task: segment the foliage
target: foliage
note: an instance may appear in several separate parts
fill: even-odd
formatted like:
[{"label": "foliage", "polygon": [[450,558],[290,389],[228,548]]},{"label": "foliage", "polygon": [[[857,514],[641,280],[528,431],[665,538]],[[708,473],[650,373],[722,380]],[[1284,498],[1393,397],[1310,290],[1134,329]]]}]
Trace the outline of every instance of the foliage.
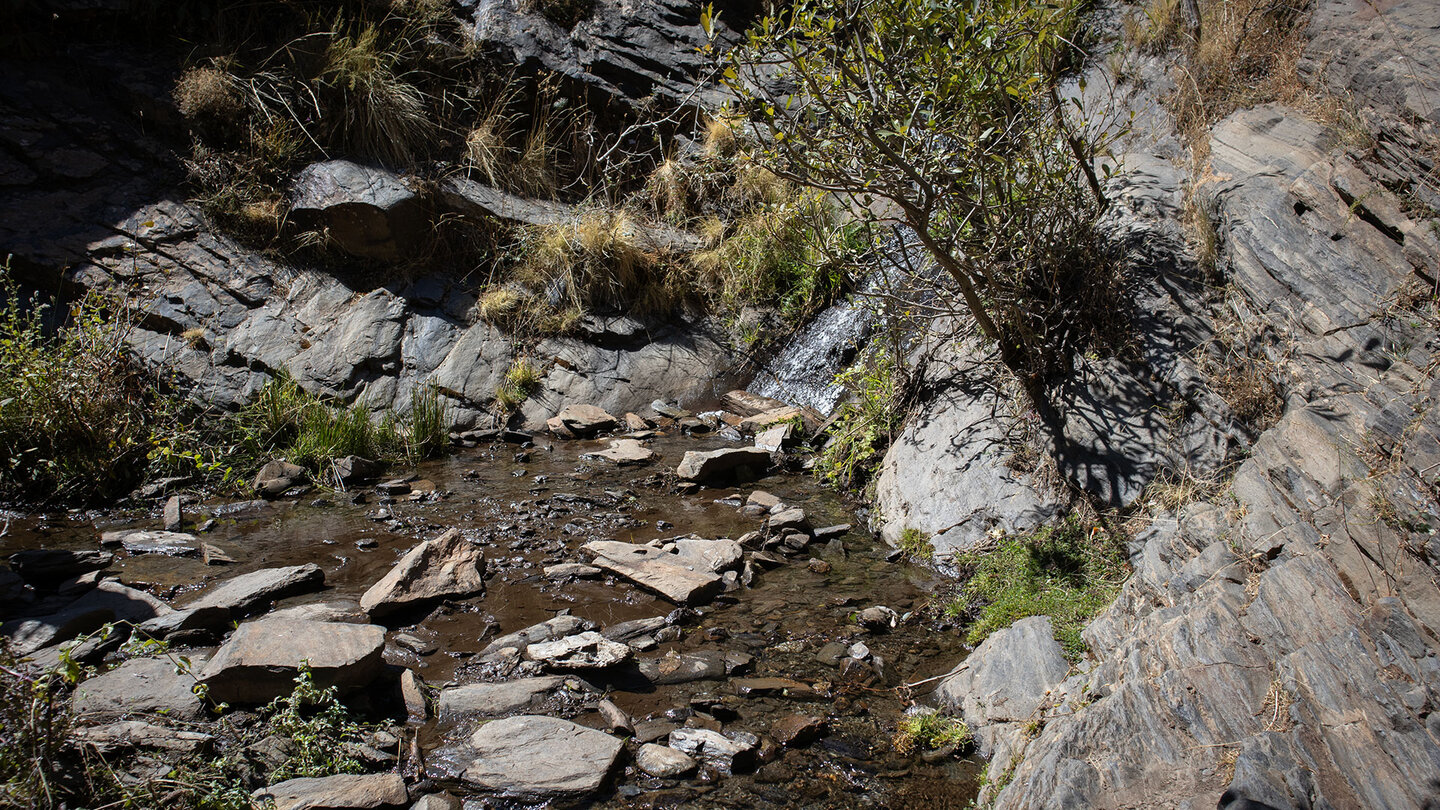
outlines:
[{"label": "foliage", "polygon": [[324,110],[331,141],[355,152],[397,164],[410,164],[426,149],[436,130],[428,109],[429,98],[408,77],[402,63],[408,50],[419,46],[413,39],[420,33],[403,27],[399,35],[387,35],[384,26],[372,23],[350,23],[340,20],[325,52],[323,67],[314,83],[329,100]]},{"label": "foliage", "polygon": [[932,559],[934,555],[934,548],[930,541],[930,536],[924,532],[915,528],[907,527],[902,532],[899,538],[898,547],[909,557],[927,561]]},{"label": "foliage", "polygon": [[933,712],[928,712],[905,717],[900,720],[894,740],[895,747],[901,754],[908,755],[919,750],[932,751],[950,748],[962,748],[972,744],[973,736],[967,724],[957,718],[949,717]]},{"label": "foliage", "polygon": [[448,434],[451,423],[448,407],[440,398],[439,388],[433,384],[416,386],[412,392],[410,412],[402,423],[404,427],[404,457],[412,463],[439,455],[448,445]]},{"label": "foliage", "polygon": [[941,290],[998,348],[1003,362],[1020,376],[1035,400],[1047,375],[1064,370],[1076,350],[1106,341],[1115,331],[1123,285],[1101,244],[1094,224],[1106,204],[1093,166],[1105,143],[1100,132],[1068,122],[1056,86],[1060,72],[1075,56],[1078,2],[1034,4],[1023,0],[822,0],[785,6],[753,27],[745,45],[728,55],[724,81],[762,137],[754,156],[761,165],[800,185],[835,195],[865,223],[872,235],[911,231],[943,275],[919,271],[916,280]]},{"label": "foliage", "polygon": [[509,412],[513,411],[539,387],[542,377],[542,370],[527,357],[517,357],[512,363],[506,373],[504,380],[496,393],[496,402],[502,411]]},{"label": "foliage", "polygon": [[142,479],[153,428],[163,410],[154,380],[147,378],[129,356],[124,340],[130,321],[113,312],[99,293],[89,293],[69,309],[62,328],[47,329],[53,306],[33,297],[26,299],[8,275],[8,265],[0,271],[0,466],[0,497],[29,499],[46,502],[93,503],[110,499],[130,490]]},{"label": "foliage", "polygon": [[950,615],[970,620],[967,642],[977,644],[994,632],[1028,616],[1044,615],[1050,617],[1056,638],[1070,661],[1080,660],[1086,648],[1080,633],[1088,619],[1112,601],[1129,569],[1123,548],[1115,539],[1097,530],[1088,530],[1077,518],[1071,517],[1056,525],[1047,526],[1027,535],[1001,537],[994,548],[979,549],[957,557],[954,564],[970,573],[958,597],[946,609]]},{"label": "foliage", "polygon": [[816,460],[814,472],[825,484],[845,489],[860,490],[878,469],[885,450],[903,425],[907,412],[907,387],[900,362],[892,352],[881,349],[836,378],[853,396],[837,410],[830,432],[830,439]]},{"label": "foliage", "polygon": [[66,761],[64,754],[70,723],[65,676],[60,672],[26,672],[9,649],[8,642],[0,640],[0,807],[55,806],[57,796],[64,795],[67,789],[62,771]]},{"label": "foliage", "polygon": [[295,681],[296,686],[289,695],[277,698],[261,710],[270,730],[287,738],[294,744],[288,759],[269,777],[274,781],[299,777],[315,777],[343,773],[359,773],[363,770],[360,762],[346,752],[345,744],[359,742],[361,728],[338,698],[338,689],[334,686],[319,688],[314,684],[313,673],[307,664],[302,663]]}]

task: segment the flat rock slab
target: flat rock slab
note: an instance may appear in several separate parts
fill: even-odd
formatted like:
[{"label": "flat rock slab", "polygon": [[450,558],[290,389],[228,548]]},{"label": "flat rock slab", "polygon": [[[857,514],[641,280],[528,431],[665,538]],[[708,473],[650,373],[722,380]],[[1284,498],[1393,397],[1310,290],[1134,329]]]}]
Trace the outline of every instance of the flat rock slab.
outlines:
[{"label": "flat rock slab", "polygon": [[170,556],[185,556],[194,554],[200,550],[200,542],[194,535],[175,531],[147,530],[125,530],[103,533],[101,540],[102,545],[109,547],[120,546],[132,554],[162,554]]},{"label": "flat rock slab", "polygon": [[97,550],[30,549],[12,554],[9,559],[11,567],[27,582],[41,586],[52,585],[79,574],[106,568],[114,561],[114,554]]},{"label": "flat rock slab", "polygon": [[612,641],[597,632],[589,631],[559,639],[528,645],[525,652],[526,659],[541,662],[546,668],[562,670],[601,669],[615,666],[628,660],[633,653],[627,644]]},{"label": "flat rock slab", "polygon": [[594,541],[584,545],[582,549],[594,555],[595,565],[632,581],[681,605],[692,605],[707,602],[722,591],[723,583],[719,577],[707,571],[695,571],[677,556],[652,547],[613,541]]},{"label": "flat rock slab", "polygon": [[622,741],[608,734],[564,720],[541,716],[523,715],[486,723],[468,741],[475,757],[463,774],[464,780],[476,788],[521,800],[537,800],[584,796],[595,792],[601,787],[623,748]]},{"label": "flat rock slab", "polygon": [[213,736],[204,733],[174,729],[137,720],[127,720],[100,726],[79,728],[74,731],[75,737],[104,754],[137,749],[160,750],[173,755],[186,756],[195,754],[213,741]]},{"label": "flat rock slab", "polygon": [[741,466],[748,466],[759,475],[769,468],[771,458],[769,452],[758,448],[724,448],[712,451],[687,451],[677,467],[677,476],[683,480],[694,481],[705,481],[730,472]]},{"label": "flat rock slab", "polygon": [[814,699],[820,696],[810,685],[784,678],[765,677],[767,678],[739,678],[732,681],[731,685],[737,695],[744,697],[756,697],[779,696],[797,699]]},{"label": "flat rock slab", "polygon": [[715,680],[724,678],[727,673],[727,662],[723,653],[716,651],[701,651],[701,652],[667,655],[656,658],[641,659],[638,663],[639,670],[646,679],[657,685],[666,685],[682,683],[698,680]]},{"label": "flat rock slab", "polygon": [[377,810],[381,808],[400,808],[408,805],[408,798],[403,778],[396,773],[364,775],[340,775],[316,778],[300,778],[288,780],[256,791],[252,796],[257,802],[273,801],[275,810]]},{"label": "flat rock slab", "polygon": [[[154,714],[185,721],[198,721],[204,717],[204,703],[191,689],[197,681],[191,673],[177,672],[177,662],[163,658],[132,658],[109,672],[90,678],[78,685],[72,698],[72,707],[75,714],[85,720],[143,714]],[[204,658],[190,661],[193,670],[205,664]]]},{"label": "flat rock slab", "polygon": [[483,659],[506,649],[523,650],[532,644],[564,637],[590,629],[594,626],[587,621],[578,617],[566,615],[557,617],[497,638],[484,648],[479,655]]},{"label": "flat rock slab", "polygon": [[1048,617],[1036,616],[1022,619],[988,637],[965,661],[942,680],[935,693],[941,703],[961,709],[967,723],[976,728],[1002,721],[1022,721],[1032,716],[1042,704],[1051,688],[1065,679],[1070,668],[1055,637]]},{"label": "flat rock slab", "polygon": [[12,620],[0,625],[0,634],[9,638],[12,651],[20,655],[27,655],[41,649],[99,629],[107,623],[117,621],[140,623],[171,613],[171,609],[153,595],[106,580],[61,610],[48,615]]},{"label": "flat rock slab", "polygon": [[191,609],[216,606],[226,608],[236,613],[244,614],[280,598],[319,590],[324,585],[324,572],[318,565],[312,563],[297,566],[263,569],[244,574],[222,582],[203,593],[197,599],[185,606]]},{"label": "flat rock slab", "polygon": [[263,703],[291,691],[302,660],[308,662],[316,685],[322,688],[334,685],[343,690],[366,686],[381,670],[385,631],[380,626],[282,619],[262,619],[241,625],[200,672],[198,679],[209,687],[211,698],[217,701],[245,704]]},{"label": "flat rock slab", "polygon": [[611,441],[607,449],[581,454],[581,459],[593,459],[607,461],[620,466],[626,466],[640,464],[653,460],[656,454],[637,440],[632,438],[622,438]]},{"label": "flat rock slab", "polygon": [[546,578],[554,580],[563,580],[572,578],[581,579],[598,578],[603,572],[599,568],[581,563],[561,563],[543,567],[543,573]]},{"label": "flat rock slab", "polygon": [[485,557],[481,547],[472,543],[457,530],[451,529],[437,538],[423,542],[413,548],[380,580],[367,590],[360,600],[361,607],[372,616],[380,616],[447,597],[464,597],[484,592]]},{"label": "flat rock slab", "polygon": [[769,733],[782,745],[797,747],[807,745],[824,734],[827,729],[826,720],[820,717],[792,715],[774,722]]},{"label": "flat rock slab", "polygon": [[725,571],[739,568],[743,560],[743,548],[738,542],[727,539],[680,538],[674,542],[677,555],[683,559],[686,565],[697,570],[718,574]]},{"label": "flat rock slab", "polygon": [[438,714],[443,721],[466,716],[501,716],[532,709],[547,696],[564,687],[567,678],[561,676],[543,676],[498,683],[471,684],[442,690],[438,698]]}]

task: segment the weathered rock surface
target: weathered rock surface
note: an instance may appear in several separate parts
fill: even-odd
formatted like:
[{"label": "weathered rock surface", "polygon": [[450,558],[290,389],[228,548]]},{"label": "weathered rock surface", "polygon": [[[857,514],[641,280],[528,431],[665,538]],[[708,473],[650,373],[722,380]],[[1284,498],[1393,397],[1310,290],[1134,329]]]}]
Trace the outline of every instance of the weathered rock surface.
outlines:
[{"label": "weathered rock surface", "polygon": [[566,680],[565,676],[542,676],[497,683],[480,683],[448,688],[440,691],[438,699],[438,713],[443,721],[463,716],[504,716],[534,709],[548,696],[565,687]]},{"label": "weathered rock surface", "polygon": [[140,749],[159,750],[170,756],[183,757],[197,754],[214,740],[210,734],[166,727],[138,720],[125,720],[101,726],[83,727],[74,730],[74,736],[103,755],[108,755]]},{"label": "weathered rock surface", "polygon": [[38,617],[15,619],[0,625],[0,634],[8,637],[13,650],[23,655],[101,628],[105,624],[117,621],[140,623],[171,612],[171,608],[150,594],[109,581],[103,581],[58,612]]},{"label": "weathered rock surface", "polygon": [[291,214],[306,227],[324,228],[341,248],[357,256],[385,260],[396,260],[418,246],[428,221],[421,199],[400,177],[386,170],[357,164],[346,160],[332,160],[309,165],[297,175],[291,190]]},{"label": "weathered rock surface", "polygon": [[144,554],[149,553],[182,556],[194,554],[199,550],[199,541],[194,535],[175,531],[145,530],[128,530],[103,533],[101,540],[103,546],[120,546],[132,554]]},{"label": "weathered rock surface", "polygon": [[272,498],[278,496],[293,487],[305,483],[307,476],[306,470],[298,465],[280,460],[272,460],[261,467],[252,484],[254,489],[263,496]]},{"label": "weathered rock surface", "polygon": [[547,421],[547,426],[557,435],[567,438],[586,438],[601,432],[613,430],[618,424],[618,420],[604,409],[591,405],[569,405],[563,409],[554,417]]},{"label": "weathered rock surface", "polygon": [[531,644],[538,643],[564,637],[592,629],[593,625],[589,622],[576,616],[563,615],[497,638],[485,647],[479,654],[482,659],[508,649],[522,651]]},{"label": "weathered rock surface", "polygon": [[29,549],[12,554],[9,559],[12,569],[27,582],[42,587],[49,587],[79,574],[106,568],[114,561],[114,555],[103,551],[55,549]]},{"label": "weathered rock surface", "polygon": [[651,743],[641,745],[635,756],[636,765],[645,773],[658,778],[677,778],[693,772],[698,766],[696,760],[683,752],[669,747]]},{"label": "weathered rock surface", "polygon": [[381,616],[448,597],[464,597],[484,592],[485,557],[482,547],[471,542],[455,528],[438,537],[415,546],[381,579],[365,592],[360,601],[361,608],[373,616]]},{"label": "weathered rock surface", "polygon": [[719,593],[723,587],[722,579],[707,571],[696,571],[694,564],[675,554],[669,554],[653,547],[610,541],[593,541],[581,547],[593,556],[595,565],[624,577],[681,605],[701,604]]},{"label": "weathered rock surface", "polygon": [[683,563],[700,571],[718,574],[722,572],[738,568],[743,560],[743,548],[738,542],[727,539],[708,539],[691,537],[678,539],[673,542],[676,555],[682,559]]},{"label": "weathered rock surface", "polygon": [[749,468],[758,475],[763,474],[769,467],[771,461],[769,451],[753,448],[724,448],[712,451],[687,451],[677,467],[677,476],[683,480],[698,481],[711,480],[742,466]]},{"label": "weathered rock surface", "polygon": [[[936,696],[942,703],[960,709],[966,722],[980,741],[982,754],[991,754],[994,735],[1003,731],[993,726],[999,723],[1022,724],[1035,719],[1053,687],[1065,679],[1070,667],[1053,635],[1049,617],[1037,616],[1020,620],[1008,628],[993,633],[955,670],[944,678],[936,690]],[[1016,732],[1014,726],[1004,731]]]},{"label": "weathered rock surface", "polygon": [[383,808],[404,808],[409,802],[403,778],[397,774],[377,774],[359,775],[343,774],[327,777],[291,779],[256,791],[252,797],[258,801],[273,801],[276,810],[379,810]]},{"label": "weathered rock surface", "polygon": [[528,645],[524,654],[527,659],[540,662],[550,670],[565,670],[602,669],[618,665],[631,658],[631,648],[625,644],[612,641],[593,630],[562,638]]},{"label": "weathered rock surface", "polygon": [[621,740],[607,734],[556,718],[523,715],[486,723],[470,739],[469,744],[475,756],[463,773],[463,780],[474,788],[526,801],[579,797],[595,792],[600,788],[623,748]]},{"label": "weathered rock surface", "polygon": [[205,717],[205,704],[191,689],[196,682],[193,672],[204,666],[204,658],[191,658],[191,672],[177,672],[177,663],[168,658],[134,658],[109,671],[86,680],[77,686],[72,698],[72,705],[76,715],[84,721],[145,714],[152,714],[183,721],[199,721]]},{"label": "weathered rock surface", "polygon": [[667,685],[702,680],[715,680],[724,678],[730,668],[727,664],[725,654],[717,651],[701,651],[692,653],[668,653],[661,657],[641,659],[638,663],[639,670],[644,677],[656,685]]},{"label": "weathered rock surface", "polygon": [[183,606],[191,610],[210,607],[222,607],[238,614],[250,613],[277,599],[318,590],[324,585],[324,573],[317,564],[310,563],[302,565],[258,570],[226,580],[205,591],[196,599]]},{"label": "weathered rock surface", "polygon": [[719,732],[701,728],[679,728],[669,734],[669,746],[695,759],[714,766],[724,774],[746,770],[754,766],[754,757],[760,741],[755,735],[741,731]]},{"label": "weathered rock surface", "polygon": [[291,691],[301,662],[307,662],[317,687],[338,686],[342,691],[362,687],[370,683],[381,671],[385,631],[378,626],[282,619],[260,619],[241,625],[198,674],[199,680],[208,686],[212,699],[223,702],[250,704],[263,703]]},{"label": "weathered rock surface", "polygon": [[583,454],[581,458],[589,458],[611,462],[619,466],[625,466],[641,464],[651,460],[655,457],[655,452],[645,447],[639,440],[622,438],[611,441],[606,449]]}]

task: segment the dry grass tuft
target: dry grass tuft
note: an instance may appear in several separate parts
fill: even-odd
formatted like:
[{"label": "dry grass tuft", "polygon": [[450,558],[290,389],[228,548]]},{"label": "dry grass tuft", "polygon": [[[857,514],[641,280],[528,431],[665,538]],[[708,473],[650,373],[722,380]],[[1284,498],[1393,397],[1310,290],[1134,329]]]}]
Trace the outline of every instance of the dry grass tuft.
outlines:
[{"label": "dry grass tuft", "polygon": [[181,114],[190,120],[205,119],[221,122],[235,122],[245,114],[245,98],[238,83],[230,73],[213,66],[200,66],[191,68],[183,73],[177,81],[173,93],[173,97]]},{"label": "dry grass tuft", "polygon": [[707,121],[703,135],[703,150],[707,155],[715,157],[729,157],[735,155],[741,147],[741,141],[737,129],[741,124],[741,119],[725,115],[719,115]]}]

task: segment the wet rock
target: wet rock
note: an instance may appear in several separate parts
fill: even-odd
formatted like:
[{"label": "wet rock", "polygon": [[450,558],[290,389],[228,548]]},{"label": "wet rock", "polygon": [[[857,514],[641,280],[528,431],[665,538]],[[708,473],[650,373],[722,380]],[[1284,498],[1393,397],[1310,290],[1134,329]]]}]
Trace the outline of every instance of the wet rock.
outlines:
[{"label": "wet rock", "polygon": [[692,605],[709,601],[723,589],[723,581],[712,573],[694,570],[680,557],[651,547],[612,541],[594,541],[583,545],[583,549],[594,556],[594,565],[624,577],[681,605]]},{"label": "wet rock", "polygon": [[266,618],[281,618],[297,620],[359,624],[369,624],[370,618],[358,601],[347,599],[331,599],[324,601],[299,605],[274,611],[266,615]]},{"label": "wet rock", "polygon": [[376,810],[382,808],[404,808],[409,802],[403,778],[398,773],[358,775],[347,774],[315,778],[300,778],[288,780],[256,791],[252,796],[257,802],[273,801],[275,810]]},{"label": "wet rock", "polygon": [[159,498],[176,489],[187,486],[193,482],[193,478],[185,476],[159,478],[137,489],[134,496],[137,500],[149,500]]},{"label": "wet rock", "polygon": [[182,757],[195,755],[210,745],[214,738],[208,734],[163,727],[139,720],[127,720],[96,727],[84,727],[73,730],[75,738],[104,755],[139,749],[163,750],[168,755]]},{"label": "wet rock", "polygon": [[163,531],[151,530],[126,530],[103,533],[101,540],[102,545],[109,547],[120,546],[131,554],[161,554],[171,556],[186,556],[196,553],[199,549],[199,541],[194,535],[167,530]]},{"label": "wet rock", "polygon": [[779,497],[767,491],[761,490],[755,490],[751,492],[746,501],[747,506],[753,505],[762,509],[768,514],[774,508],[780,506],[782,502]]},{"label": "wet rock", "polygon": [[766,697],[777,696],[798,699],[814,699],[819,696],[811,686],[791,679],[770,677],[764,678],[738,678],[732,681],[731,685],[736,694],[742,697]]},{"label": "wet rock", "polygon": [[748,770],[754,767],[759,738],[747,732],[733,731],[723,733],[703,728],[678,728],[669,735],[669,746],[695,759],[715,767],[723,774]]},{"label": "wet rock", "polygon": [[422,200],[396,175],[384,169],[364,166],[344,160],[331,160],[309,165],[297,175],[291,190],[292,215],[305,227],[322,228],[345,251],[359,257],[383,260],[397,260],[418,246],[428,223]]},{"label": "wet rock", "polygon": [[140,623],[137,627],[137,631],[151,638],[176,641],[202,637],[207,639],[228,627],[231,621],[231,611],[225,607],[214,606],[170,611]]},{"label": "wet rock", "polygon": [[560,638],[593,629],[593,624],[579,617],[563,615],[497,638],[484,648],[479,654],[482,659],[489,658],[507,649],[522,651],[532,644]]},{"label": "wet rock", "polygon": [[[75,714],[87,722],[115,717],[153,714],[183,721],[199,721],[205,717],[205,705],[192,689],[196,682],[193,672],[177,672],[177,663],[168,658],[134,658],[103,674],[87,679],[77,686],[71,700]],[[190,660],[192,669],[203,667],[205,660],[201,657]]]},{"label": "wet rock", "polygon": [[782,452],[788,446],[794,442],[795,434],[794,424],[786,423],[765,430],[757,434],[754,441],[754,447],[770,453]]},{"label": "wet rock", "polygon": [[545,577],[554,580],[583,579],[590,579],[598,577],[603,573],[600,568],[580,563],[561,563],[553,565],[545,566],[542,570]]},{"label": "wet rock", "polygon": [[307,474],[302,467],[282,460],[272,460],[260,468],[253,482],[253,488],[264,497],[269,498],[277,497],[293,487],[305,483]]},{"label": "wet rock", "polygon": [[627,643],[643,637],[647,637],[666,627],[669,623],[667,617],[660,616],[628,621],[606,627],[600,632],[607,638],[613,641]]},{"label": "wet rock", "polygon": [[633,722],[630,717],[613,702],[607,698],[599,701],[596,705],[597,710],[605,721],[611,732],[626,735],[632,735],[634,731]]},{"label": "wet rock", "polygon": [[728,409],[743,417],[747,417],[788,407],[785,403],[778,400],[742,390],[731,390],[722,396],[721,402]]},{"label": "wet rock", "polygon": [[396,479],[377,484],[375,487],[376,492],[383,496],[399,496],[409,494],[412,490],[411,482],[403,479]]},{"label": "wet rock", "polygon": [[199,680],[208,686],[212,699],[223,702],[251,704],[263,703],[291,691],[301,660],[307,661],[316,685],[322,688],[335,684],[343,691],[368,685],[379,673],[383,665],[384,629],[377,626],[267,618],[242,624],[199,673]]},{"label": "wet rock", "polygon": [[461,810],[462,805],[459,799],[447,793],[432,794],[419,797],[409,810]]},{"label": "wet rock", "polygon": [[179,496],[171,496],[164,505],[163,512],[163,527],[166,532],[177,532],[183,527],[182,500]]},{"label": "wet rock", "polygon": [[824,735],[827,729],[826,721],[819,717],[796,715],[791,715],[777,720],[771,727],[770,733],[780,744],[791,747],[803,747]]},{"label": "wet rock", "polygon": [[348,455],[336,461],[334,467],[335,476],[343,486],[350,486],[374,479],[384,472],[385,465],[377,461],[373,461],[356,455]]},{"label": "wet rock", "polygon": [[105,569],[114,561],[114,555],[107,552],[94,550],[32,549],[13,553],[9,559],[12,569],[27,582],[40,588],[51,587],[66,579],[86,572]]},{"label": "wet rock", "polygon": [[529,660],[538,661],[548,668],[558,670],[603,669],[615,666],[629,659],[632,653],[628,645],[611,641],[597,632],[589,631],[554,640],[527,645],[524,656]]},{"label": "wet rock", "polygon": [[230,552],[213,543],[201,543],[201,549],[202,561],[207,565],[226,565],[235,563],[237,561]]},{"label": "wet rock", "polygon": [[631,431],[647,431],[654,428],[654,424],[652,421],[632,412],[628,412],[624,415],[624,419],[627,429]]},{"label": "wet rock", "polygon": [[738,542],[726,539],[681,538],[674,541],[676,552],[685,562],[698,570],[718,573],[738,568],[743,560],[743,549]]},{"label": "wet rock", "polygon": [[399,683],[401,698],[406,710],[407,721],[411,723],[423,723],[429,716],[429,704],[426,696],[424,680],[412,670],[407,668],[400,676]]},{"label": "wet rock", "polygon": [[677,421],[691,417],[693,414],[689,411],[678,406],[678,405],[658,399],[652,402],[650,406],[652,411],[661,417]]},{"label": "wet rock", "polygon": [[793,424],[803,420],[804,413],[800,408],[789,406],[784,406],[745,418],[738,426],[743,433],[758,433],[766,431],[783,423]]},{"label": "wet rock", "polygon": [[380,580],[368,589],[360,600],[361,607],[372,616],[384,616],[399,610],[425,604],[445,597],[464,597],[484,592],[485,559],[482,547],[472,543],[456,529],[451,529],[437,538],[423,542],[412,549]]},{"label": "wet rock", "polygon": [[564,676],[541,676],[542,677],[523,678],[505,682],[472,684],[444,689],[439,694],[437,705],[438,714],[443,721],[466,716],[502,716],[535,709],[548,696],[565,687],[567,680]]},{"label": "wet rock", "polygon": [[769,519],[767,525],[772,533],[781,534],[786,534],[794,532],[801,532],[808,533],[810,526],[807,514],[800,508],[789,508],[773,514]]},{"label": "wet rock", "polygon": [[811,533],[814,540],[818,542],[826,542],[838,539],[852,530],[852,524],[840,524],[816,529]]},{"label": "wet rock", "polygon": [[807,566],[813,573],[824,575],[830,573],[832,569],[832,565],[828,562],[820,559],[813,558],[808,561]]},{"label": "wet rock", "polygon": [[197,599],[184,606],[189,609],[209,607],[223,607],[237,614],[246,614],[263,607],[274,600],[319,590],[324,585],[324,574],[318,565],[310,563],[302,565],[258,570],[223,581],[204,592]]},{"label": "wet rock", "polygon": [[655,457],[655,453],[646,447],[638,440],[626,438],[612,440],[606,450],[590,452],[581,455],[581,459],[596,459],[610,462],[620,466],[628,466],[642,464],[651,460]]},{"label": "wet rock", "polygon": [[677,475],[681,480],[696,481],[706,481],[715,479],[724,474],[733,472],[740,467],[748,467],[760,474],[767,470],[770,464],[770,454],[762,449],[753,448],[724,448],[712,451],[687,451],[677,467]]},{"label": "wet rock", "polygon": [[582,797],[593,793],[601,787],[623,748],[623,743],[611,735],[564,720],[540,716],[518,716],[486,723],[470,738],[469,745],[475,756],[463,773],[463,780],[474,788],[526,801]]},{"label": "wet rock", "polygon": [[694,771],[698,766],[696,760],[683,752],[670,747],[646,742],[637,752],[635,761],[640,770],[653,777],[669,779],[682,777]]},{"label": "wet rock", "polygon": [[724,678],[727,674],[727,663],[724,653],[716,651],[702,651],[691,653],[677,653],[673,651],[657,658],[639,659],[638,664],[639,671],[646,679],[657,685],[666,685],[684,683],[700,680],[716,680]]},{"label": "wet rock", "polygon": [[897,626],[899,617],[895,611],[885,606],[874,606],[857,612],[855,619],[860,626],[872,632],[887,632]]},{"label": "wet rock", "polygon": [[613,430],[618,424],[618,420],[604,409],[591,405],[569,405],[563,409],[554,417],[547,421],[547,427],[557,435],[566,438],[587,438],[602,432]]},{"label": "wet rock", "polygon": [[846,657],[847,653],[847,645],[841,642],[832,641],[827,643],[816,653],[815,660],[822,664],[832,666],[838,665],[842,658]]}]

